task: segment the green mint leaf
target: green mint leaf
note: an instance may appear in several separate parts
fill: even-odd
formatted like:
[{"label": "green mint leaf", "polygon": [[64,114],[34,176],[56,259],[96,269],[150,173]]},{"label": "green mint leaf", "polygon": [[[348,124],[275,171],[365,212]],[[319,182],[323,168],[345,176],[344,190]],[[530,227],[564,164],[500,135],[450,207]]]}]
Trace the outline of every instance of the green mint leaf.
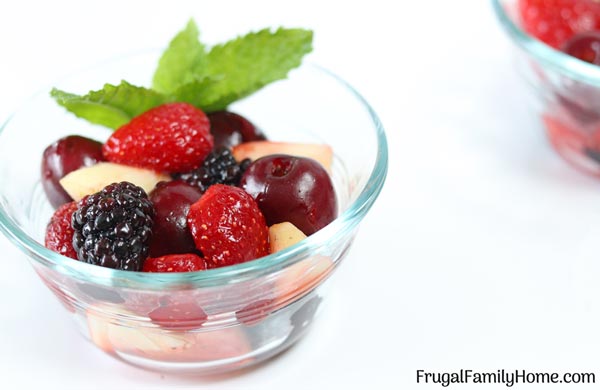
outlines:
[{"label": "green mint leaf", "polygon": [[212,103],[199,106],[209,112],[226,108],[230,103],[247,96],[274,81],[285,78],[290,70],[299,66],[304,55],[312,51],[312,31],[301,29],[290,29],[280,28],[274,32],[266,29],[248,34],[212,48],[206,58],[206,68],[205,75],[209,77],[213,76],[222,77],[219,81],[206,86],[207,90],[198,92]]},{"label": "green mint leaf", "polygon": [[141,87],[138,87],[123,81],[118,85],[105,84],[103,89],[90,92],[83,96],[68,93],[55,88],[51,91],[51,95],[57,102],[78,117],[85,119],[92,123],[103,125],[115,129],[128,122],[134,117],[169,100],[166,96],[155,91]]},{"label": "green mint leaf", "polygon": [[164,52],[161,57],[153,78],[153,89],[163,93],[171,93],[184,84],[195,81],[197,75],[201,73],[205,67],[206,53],[204,45],[198,39],[199,31],[194,21],[190,20],[185,29],[178,33],[171,41],[168,47]]},{"label": "green mint leaf", "polygon": [[204,111],[208,112],[215,111],[210,108],[221,105],[219,103],[220,97],[212,91],[222,78],[216,77],[203,77],[187,83],[179,87],[170,97],[171,101],[186,102],[200,108]]}]

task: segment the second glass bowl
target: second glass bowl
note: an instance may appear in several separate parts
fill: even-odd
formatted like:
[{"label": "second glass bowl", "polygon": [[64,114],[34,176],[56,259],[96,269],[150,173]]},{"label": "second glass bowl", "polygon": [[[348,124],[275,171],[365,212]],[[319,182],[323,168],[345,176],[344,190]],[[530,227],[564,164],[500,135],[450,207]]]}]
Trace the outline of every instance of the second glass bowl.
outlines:
[{"label": "second glass bowl", "polygon": [[600,177],[600,67],[579,60],[549,46],[529,35],[521,28],[517,6],[517,0],[492,0],[496,14],[504,30],[519,49],[518,56],[518,69],[535,95],[535,111],[544,127],[550,143],[563,158],[578,169]]}]

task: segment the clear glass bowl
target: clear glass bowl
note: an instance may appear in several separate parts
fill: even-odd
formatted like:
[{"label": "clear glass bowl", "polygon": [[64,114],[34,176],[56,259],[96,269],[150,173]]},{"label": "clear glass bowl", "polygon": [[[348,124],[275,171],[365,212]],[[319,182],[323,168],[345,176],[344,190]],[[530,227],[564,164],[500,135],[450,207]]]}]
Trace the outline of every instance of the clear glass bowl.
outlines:
[{"label": "clear glass bowl", "polygon": [[[40,182],[40,162],[44,148],[57,139],[72,133],[105,141],[110,131],[75,118],[49,98],[49,87],[26,104],[5,123],[0,134],[0,228],[23,252],[43,281],[61,301],[79,325],[82,333],[97,346],[113,356],[134,365],[163,372],[214,374],[241,368],[260,362],[287,348],[303,335],[324,302],[327,280],[346,255],[361,222],[381,190],[386,176],[388,160],[387,145],[383,127],[371,107],[355,90],[335,75],[318,67],[305,64],[286,80],[277,82],[230,108],[248,117],[273,140],[304,142],[322,142],[332,145],[335,153],[332,174],[339,201],[339,217],[325,228],[290,248],[257,260],[229,267],[192,273],[152,274],[113,270],[75,261],[46,249],[43,244],[45,227],[53,211],[43,192]],[[118,83],[121,79],[147,86],[159,55],[158,51],[149,51],[103,63],[57,83],[57,87],[68,91],[84,93],[107,82]],[[169,320],[174,314],[178,321]]]},{"label": "clear glass bowl", "polygon": [[600,176],[600,67],[579,60],[549,46],[529,35],[521,29],[517,7],[517,0],[492,0],[497,17],[505,31],[519,49],[517,58],[518,70],[535,94],[535,112],[539,117],[552,146],[564,159],[577,168],[585,172]]}]

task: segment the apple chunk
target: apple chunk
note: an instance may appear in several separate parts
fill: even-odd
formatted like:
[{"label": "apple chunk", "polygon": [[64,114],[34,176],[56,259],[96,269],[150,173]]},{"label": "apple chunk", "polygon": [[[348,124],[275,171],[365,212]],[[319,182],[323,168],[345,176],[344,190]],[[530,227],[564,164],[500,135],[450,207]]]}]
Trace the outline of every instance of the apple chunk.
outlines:
[{"label": "apple chunk", "polygon": [[[322,281],[333,270],[334,266],[332,259],[328,256],[314,255],[295,264],[284,270],[278,277],[275,284],[275,302],[282,304],[286,304],[291,300],[303,295],[310,291]],[[271,254],[289,247],[305,239],[306,235],[289,222],[285,222],[273,225],[269,229],[269,235],[271,250]]]},{"label": "apple chunk", "polygon": [[315,255],[295,264],[287,268],[276,280],[275,289],[276,302],[280,304],[286,304],[293,300],[296,300],[305,295],[322,282],[333,271],[335,264],[329,256]]},{"label": "apple chunk", "polygon": [[[167,331],[161,328],[151,327],[144,323],[131,320],[123,320],[115,321],[108,318],[99,311],[103,307],[93,307],[87,310],[87,320],[91,340],[104,351],[111,354],[123,353],[145,358],[169,362],[197,362],[240,358],[249,354],[252,350],[251,344],[243,330],[238,327],[226,328],[200,332],[180,331]],[[242,365],[246,363],[248,359],[242,359],[238,364]],[[121,314],[133,314],[123,310]],[[115,307],[106,310],[114,311]]]},{"label": "apple chunk", "polygon": [[146,169],[106,162],[102,162],[92,166],[79,169],[70,173],[61,179],[60,183],[67,193],[76,201],[80,200],[85,196],[98,192],[108,185],[117,182],[127,181],[142,188],[148,193],[153,189],[158,182],[170,180],[170,177],[161,173]]},{"label": "apple chunk", "polygon": [[270,253],[274,253],[287,248],[301,241],[307,237],[306,235],[290,222],[282,222],[284,223],[275,224],[269,227],[269,231]]},{"label": "apple chunk", "polygon": [[313,159],[317,161],[330,173],[333,156],[332,148],[329,145],[323,144],[274,142],[268,141],[253,141],[240,144],[233,148],[233,154],[236,160],[239,161],[248,158],[253,161],[262,157],[275,154],[283,154],[301,157],[305,157]]}]

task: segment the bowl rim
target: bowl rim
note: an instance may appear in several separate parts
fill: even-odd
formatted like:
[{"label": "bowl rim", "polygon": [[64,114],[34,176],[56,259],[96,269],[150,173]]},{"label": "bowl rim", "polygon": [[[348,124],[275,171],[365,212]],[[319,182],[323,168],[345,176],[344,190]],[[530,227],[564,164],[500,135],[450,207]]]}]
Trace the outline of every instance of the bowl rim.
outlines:
[{"label": "bowl rim", "polygon": [[[365,216],[382,190],[387,175],[388,165],[388,145],[384,128],[377,114],[364,97],[353,87],[338,75],[320,65],[303,63],[302,67],[310,67],[333,79],[347,90],[366,110],[371,120],[377,140],[377,152],[374,165],[364,186],[357,198],[332,222],[324,228],[298,243],[283,250],[252,261],[225,267],[202,271],[179,273],[149,273],[118,270],[98,266],[77,261],[50,250],[29,235],[10,218],[2,202],[0,202],[0,230],[14,244],[27,255],[41,265],[55,270],[62,274],[96,284],[112,287],[140,288],[152,290],[174,288],[201,286],[206,287],[237,283],[263,276],[287,267],[308,257],[318,248],[330,241],[340,239],[351,232]],[[100,61],[98,64],[122,60],[148,53],[144,51],[116,57],[110,60]],[[0,136],[20,109],[10,115],[0,127]],[[96,66],[87,66],[71,73],[75,75]],[[26,106],[27,102],[41,93],[37,93],[23,103],[20,108]]]},{"label": "bowl rim", "polygon": [[506,8],[505,4],[506,0],[491,0],[496,17],[505,31],[510,37],[514,43],[532,56],[546,66],[575,80],[598,86],[600,86],[600,67],[580,60],[552,47],[533,37],[526,33],[513,19]]}]

